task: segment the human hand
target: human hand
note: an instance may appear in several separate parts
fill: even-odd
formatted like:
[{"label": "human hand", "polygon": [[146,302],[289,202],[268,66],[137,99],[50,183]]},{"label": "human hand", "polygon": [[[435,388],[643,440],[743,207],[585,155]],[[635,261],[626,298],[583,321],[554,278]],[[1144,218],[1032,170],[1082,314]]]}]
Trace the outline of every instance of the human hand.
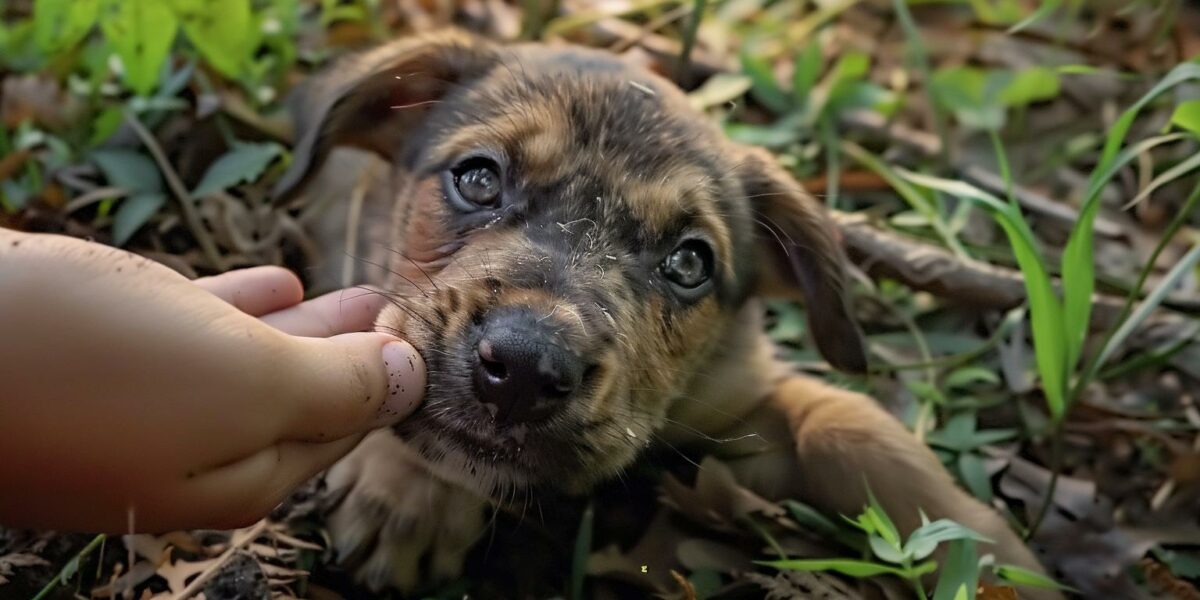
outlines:
[{"label": "human hand", "polygon": [[361,290],[344,290],[303,303],[300,282],[288,271],[271,267],[246,270],[192,282],[164,266],[118,249],[62,236],[33,235],[0,229],[0,494],[0,522],[13,526],[113,532],[240,526],[264,516],[293,489],[352,449],[366,431],[399,421],[418,406],[425,386],[424,363],[409,344],[379,333],[365,333],[386,297]]}]

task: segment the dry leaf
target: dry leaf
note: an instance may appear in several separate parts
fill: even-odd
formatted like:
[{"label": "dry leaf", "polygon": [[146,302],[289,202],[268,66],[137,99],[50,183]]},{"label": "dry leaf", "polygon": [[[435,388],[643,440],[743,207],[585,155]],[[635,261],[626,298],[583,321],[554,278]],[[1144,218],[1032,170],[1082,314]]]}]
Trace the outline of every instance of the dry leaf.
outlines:
[{"label": "dry leaf", "polygon": [[1018,600],[1019,598],[1016,589],[1010,586],[1002,586],[980,583],[976,592],[976,600]]}]

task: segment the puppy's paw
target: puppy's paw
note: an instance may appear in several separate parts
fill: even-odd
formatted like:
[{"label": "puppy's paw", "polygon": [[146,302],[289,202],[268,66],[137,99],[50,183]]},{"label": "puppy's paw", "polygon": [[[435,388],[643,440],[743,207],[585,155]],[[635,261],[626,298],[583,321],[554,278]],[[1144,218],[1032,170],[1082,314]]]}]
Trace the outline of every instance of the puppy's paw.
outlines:
[{"label": "puppy's paw", "polygon": [[[435,477],[421,458],[390,430],[380,430],[367,436],[357,448],[327,472],[326,482],[331,493],[343,496],[326,522],[339,563],[352,571],[356,580],[376,592],[392,587],[408,592],[419,585],[452,579],[460,575],[466,554],[485,528],[486,501],[461,488]],[[422,559],[427,556],[427,571],[422,571]]]}]

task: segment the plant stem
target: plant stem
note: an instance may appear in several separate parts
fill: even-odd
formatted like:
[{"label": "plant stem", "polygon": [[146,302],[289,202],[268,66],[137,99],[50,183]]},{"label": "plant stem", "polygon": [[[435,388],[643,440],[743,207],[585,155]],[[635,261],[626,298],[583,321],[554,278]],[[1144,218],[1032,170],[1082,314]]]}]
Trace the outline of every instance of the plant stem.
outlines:
[{"label": "plant stem", "polygon": [[105,540],[107,536],[104,534],[99,534],[94,538],[53,577],[33,598],[33,600],[42,600],[59,585],[59,583],[70,577],[79,570],[80,564],[91,552]]},{"label": "plant stem", "polygon": [[1054,501],[1054,495],[1062,468],[1064,427],[1062,422],[1056,422],[1051,433],[1051,462],[1050,466],[1051,476],[1036,515],[1030,524],[1025,536],[1026,540],[1032,539],[1036,534]]},{"label": "plant stem", "polygon": [[920,33],[908,8],[906,0],[893,0],[894,9],[901,26],[909,40],[909,54],[911,60],[921,74],[929,102],[930,120],[937,136],[942,142],[939,149],[941,161],[945,164],[950,164],[949,144],[946,125],[938,101],[934,96],[932,84],[932,71],[927,51],[920,37]]},{"label": "plant stem", "polygon": [[707,5],[707,0],[694,0],[692,12],[688,21],[686,29],[683,34],[682,45],[676,76],[676,82],[682,85],[687,84],[684,80],[690,64],[690,59],[703,15]]}]

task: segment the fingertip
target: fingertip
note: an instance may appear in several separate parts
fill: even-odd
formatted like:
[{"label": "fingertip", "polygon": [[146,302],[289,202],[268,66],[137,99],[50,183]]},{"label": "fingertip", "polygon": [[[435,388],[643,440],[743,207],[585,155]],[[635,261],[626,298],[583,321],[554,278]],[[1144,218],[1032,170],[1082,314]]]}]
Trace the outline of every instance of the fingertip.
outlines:
[{"label": "fingertip", "polygon": [[391,425],[409,416],[419,405],[424,395],[425,381],[425,363],[411,344],[386,333],[345,333],[329,338],[288,337],[292,350],[289,371],[297,376],[286,378],[288,388],[278,396],[288,409],[279,413],[290,415],[281,419],[280,439],[322,442]]},{"label": "fingertip", "polygon": [[379,427],[390,425],[405,419],[417,409],[423,399],[426,381],[426,367],[422,357],[411,344],[402,340],[387,342],[382,349],[383,361],[388,374],[388,389],[383,403],[380,407],[376,422]]}]

